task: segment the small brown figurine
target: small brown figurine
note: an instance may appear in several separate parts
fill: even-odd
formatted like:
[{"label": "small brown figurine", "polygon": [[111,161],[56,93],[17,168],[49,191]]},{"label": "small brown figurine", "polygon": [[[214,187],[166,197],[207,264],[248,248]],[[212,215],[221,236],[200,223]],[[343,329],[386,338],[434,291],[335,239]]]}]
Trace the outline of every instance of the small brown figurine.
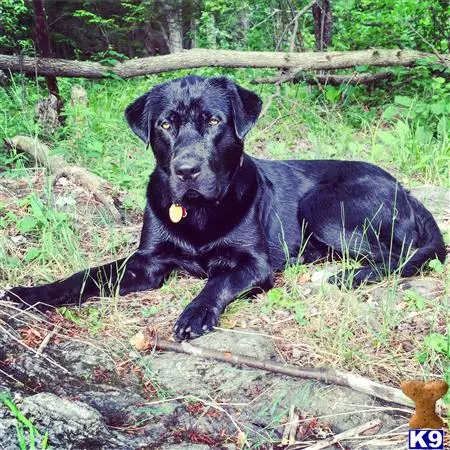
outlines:
[{"label": "small brown figurine", "polygon": [[426,382],[410,380],[401,383],[401,389],[403,393],[415,402],[416,409],[415,413],[410,419],[409,424],[411,428],[427,429],[439,429],[443,427],[443,420],[436,414],[435,409],[436,402],[448,391],[448,384],[443,381],[438,381]]}]

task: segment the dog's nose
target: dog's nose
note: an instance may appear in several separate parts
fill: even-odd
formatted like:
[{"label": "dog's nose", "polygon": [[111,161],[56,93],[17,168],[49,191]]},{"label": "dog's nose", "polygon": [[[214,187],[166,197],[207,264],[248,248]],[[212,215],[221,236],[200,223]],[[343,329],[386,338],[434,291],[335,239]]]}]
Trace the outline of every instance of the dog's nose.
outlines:
[{"label": "dog's nose", "polygon": [[200,163],[193,161],[186,161],[181,163],[178,167],[175,168],[175,173],[180,180],[185,181],[192,180],[196,179],[199,175],[201,171],[201,167]]}]

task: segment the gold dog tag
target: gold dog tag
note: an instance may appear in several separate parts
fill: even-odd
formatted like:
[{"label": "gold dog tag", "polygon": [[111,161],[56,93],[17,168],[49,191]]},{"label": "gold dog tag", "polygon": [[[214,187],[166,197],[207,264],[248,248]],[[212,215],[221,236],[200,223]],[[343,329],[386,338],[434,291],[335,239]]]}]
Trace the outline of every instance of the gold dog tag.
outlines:
[{"label": "gold dog tag", "polygon": [[180,222],[182,218],[186,217],[187,213],[185,208],[179,205],[173,204],[172,204],[169,209],[169,214],[170,220],[174,223],[176,223]]}]

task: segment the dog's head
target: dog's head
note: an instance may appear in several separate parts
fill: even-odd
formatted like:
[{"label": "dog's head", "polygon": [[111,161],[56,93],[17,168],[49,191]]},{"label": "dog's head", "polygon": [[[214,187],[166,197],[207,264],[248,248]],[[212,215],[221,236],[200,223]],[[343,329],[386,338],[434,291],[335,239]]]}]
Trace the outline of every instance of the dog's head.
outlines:
[{"label": "dog's head", "polygon": [[226,78],[205,78],[197,76],[188,76],[156,86],[127,107],[125,115],[130,127],[141,139],[152,147],[158,167],[166,173],[169,178],[172,202],[185,205],[198,204],[207,201],[220,201],[225,194],[235,172],[239,167],[243,150],[243,139],[256,122],[261,110],[261,100],[256,94],[243,88]]}]

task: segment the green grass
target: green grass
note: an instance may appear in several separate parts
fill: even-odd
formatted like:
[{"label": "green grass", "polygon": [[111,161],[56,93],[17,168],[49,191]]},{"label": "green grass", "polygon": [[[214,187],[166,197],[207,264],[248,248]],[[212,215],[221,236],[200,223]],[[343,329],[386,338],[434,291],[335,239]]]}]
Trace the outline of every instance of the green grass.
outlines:
[{"label": "green grass", "polygon": [[[338,290],[334,285],[310,283],[317,271],[335,269],[339,264],[350,272],[358,266],[347,254],[344,260],[330,264],[288,266],[274,288],[253,300],[240,299],[230,305],[222,318],[221,325],[230,328],[247,326],[284,339],[285,360],[307,365],[335,367],[353,371],[390,384],[412,377],[429,378],[440,376],[450,381],[448,340],[450,323],[448,311],[450,287],[447,265],[431,262],[432,276],[443,289],[433,301],[413,290],[400,291],[396,273],[379,285],[361,287],[355,290]],[[363,88],[315,89],[302,85],[284,85],[247,139],[247,151],[256,156],[274,159],[292,158],[309,159],[337,158],[370,161],[379,164],[397,176],[406,187],[427,183],[448,187],[450,158],[449,128],[437,106],[420,113],[425,100],[436,105],[437,86],[427,92],[409,92],[407,101],[401,87],[389,95],[376,89],[370,96]],[[45,282],[64,277],[77,270],[126,256],[136,244],[127,233],[93,208],[84,210],[78,203],[62,210],[54,204],[58,193],[50,174],[22,155],[0,151],[0,182],[4,188],[0,195],[0,268],[1,286]],[[125,81],[111,79],[99,81],[60,79],[60,89],[66,101],[64,126],[50,137],[42,133],[33,118],[34,105],[45,93],[43,82],[21,81],[18,77],[12,86],[0,92],[0,104],[4,113],[0,122],[0,139],[18,134],[35,135],[49,143],[53,152],[100,175],[125,192],[125,205],[132,211],[141,211],[144,205],[146,182],[154,166],[153,154],[129,129],[123,117],[124,107],[158,83],[188,72],[180,72]],[[140,294],[124,299],[102,299],[83,308],[61,308],[59,313],[98,342],[106,331],[120,342],[120,351],[110,350],[114,358],[124,358],[141,368],[143,381],[152,379],[151,356],[142,361],[136,351],[130,359],[129,338],[139,329],[150,326],[167,335],[180,312],[201,289],[205,282],[173,274],[160,291]],[[207,69],[194,72],[206,75],[225,74],[259,93],[265,101],[275,91],[273,86],[250,85],[250,80],[268,72],[253,70],[240,71]],[[70,106],[70,89],[73,84],[81,84],[88,92],[88,106]],[[162,387],[156,385],[157,396],[167,396]],[[413,350],[403,351],[400,347],[407,342]],[[274,412],[274,424],[280,418]]]},{"label": "green grass", "polygon": [[16,419],[16,423],[17,443],[20,449],[21,450],[34,450],[38,448],[44,450],[52,448],[48,444],[48,433],[42,434],[28,418],[23,414],[12,400],[4,394],[0,393],[0,404],[9,409],[10,414]]},{"label": "green grass", "polygon": [[[386,117],[381,114],[396,103],[370,106],[358,98],[358,91],[353,90],[350,94],[343,87],[335,98],[327,94],[329,87],[322,92],[303,85],[284,84],[281,88],[280,96],[274,99],[266,115],[260,120],[248,139],[247,148],[248,152],[258,154],[258,145],[262,143],[271,158],[337,158],[369,160],[383,165],[409,180],[413,176],[421,181],[449,185],[448,169],[450,164],[449,124],[442,119],[446,110],[439,114],[429,114],[430,129],[423,125],[423,118],[412,113],[417,104],[413,97],[409,109],[400,105]],[[126,106],[153,86],[170,78],[184,75],[189,71],[180,71],[175,73],[129,80],[110,80],[98,81],[59,79],[63,97],[70,99],[70,89],[73,84],[80,84],[88,90],[89,105],[72,107],[68,99],[65,104],[66,125],[52,136],[46,136],[52,145],[53,152],[62,154],[68,161],[82,165],[131,193],[130,206],[142,208],[143,189],[154,164],[153,156],[130,130],[124,120],[123,113]],[[0,103],[8,112],[0,126],[0,138],[20,134],[39,134],[39,129],[33,121],[33,106],[45,92],[40,83],[22,83],[18,81],[10,88],[0,92]],[[273,85],[250,85],[249,81],[263,71],[244,70],[230,74],[229,70],[202,69],[194,72],[207,75],[229,74],[238,82],[258,92],[265,99],[273,92]],[[18,162],[3,154],[0,161],[10,167],[21,167]],[[435,121],[439,124],[439,133],[435,132]]]}]

